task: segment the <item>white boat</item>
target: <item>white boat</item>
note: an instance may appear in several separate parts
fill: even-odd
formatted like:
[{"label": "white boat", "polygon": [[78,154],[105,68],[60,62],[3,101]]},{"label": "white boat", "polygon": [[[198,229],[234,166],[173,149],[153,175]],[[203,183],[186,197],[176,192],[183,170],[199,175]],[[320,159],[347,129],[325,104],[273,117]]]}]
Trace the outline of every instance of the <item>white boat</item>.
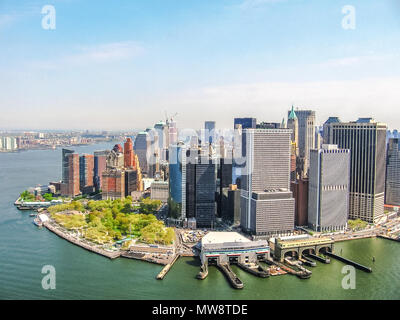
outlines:
[{"label": "white boat", "polygon": [[37,216],[33,221],[33,222],[36,226],[40,227],[44,224],[43,223]]}]

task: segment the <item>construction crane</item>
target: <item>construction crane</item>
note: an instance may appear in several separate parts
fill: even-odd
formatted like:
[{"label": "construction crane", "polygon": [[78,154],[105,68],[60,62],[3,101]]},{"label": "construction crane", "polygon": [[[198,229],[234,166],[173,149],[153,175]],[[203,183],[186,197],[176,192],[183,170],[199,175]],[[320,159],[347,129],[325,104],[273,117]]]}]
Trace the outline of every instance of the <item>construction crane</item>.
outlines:
[{"label": "construction crane", "polygon": [[173,116],[169,117],[168,116],[167,111],[165,111],[165,115],[167,127],[168,125],[169,127],[169,123],[173,121],[173,117],[174,118],[178,115],[177,111]]}]

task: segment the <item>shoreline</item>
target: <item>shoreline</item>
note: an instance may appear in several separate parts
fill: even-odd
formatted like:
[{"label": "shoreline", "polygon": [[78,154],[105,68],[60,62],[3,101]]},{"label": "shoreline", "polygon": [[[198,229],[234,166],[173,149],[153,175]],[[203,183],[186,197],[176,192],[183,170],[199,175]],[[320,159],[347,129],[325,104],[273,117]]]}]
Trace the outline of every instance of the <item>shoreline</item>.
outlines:
[{"label": "shoreline", "polygon": [[60,237],[76,245],[94,253],[104,256],[110,259],[114,259],[120,257],[122,253],[120,251],[116,252],[109,252],[102,249],[96,248],[88,244],[84,243],[78,239],[72,237],[65,232],[59,229],[50,222],[44,222],[43,224],[46,228]]},{"label": "shoreline", "polygon": [[118,258],[122,257],[122,258],[138,260],[159,265],[163,266],[167,265],[170,261],[170,259],[157,259],[152,257],[147,254],[144,254],[140,252],[132,252],[125,250],[120,250],[112,252],[107,251],[103,249],[96,247],[93,243],[93,245],[86,243],[81,240],[71,236],[65,231],[61,229],[62,227],[57,224],[52,220],[43,223],[43,226],[47,228],[50,231],[54,233],[61,238],[88,251],[95,253],[108,258],[112,260]]}]

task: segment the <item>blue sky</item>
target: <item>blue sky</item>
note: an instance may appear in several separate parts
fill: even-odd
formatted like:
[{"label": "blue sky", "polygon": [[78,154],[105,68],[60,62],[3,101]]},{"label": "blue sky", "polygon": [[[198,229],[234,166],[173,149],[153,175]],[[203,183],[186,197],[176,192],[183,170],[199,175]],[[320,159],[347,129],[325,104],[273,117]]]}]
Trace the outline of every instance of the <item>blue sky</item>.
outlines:
[{"label": "blue sky", "polygon": [[[177,121],[180,128],[201,128],[204,120],[217,120],[217,127],[232,127],[235,116],[254,116],[260,121],[280,121],[292,103],[297,107],[316,109],[319,123],[324,122],[328,116],[338,116],[344,120],[353,120],[359,116],[372,116],[394,128],[400,128],[400,50],[400,2],[395,0],[329,0],[191,0],[91,1],[87,0],[29,1],[0,0],[0,129],[22,128],[39,129],[127,129],[147,127],[164,118],[165,109],[170,115],[178,111]],[[48,3],[56,8],[56,30],[44,30],[41,25],[42,17],[41,8]],[[351,4],[356,10],[356,26],[354,30],[342,29],[342,7]]]}]

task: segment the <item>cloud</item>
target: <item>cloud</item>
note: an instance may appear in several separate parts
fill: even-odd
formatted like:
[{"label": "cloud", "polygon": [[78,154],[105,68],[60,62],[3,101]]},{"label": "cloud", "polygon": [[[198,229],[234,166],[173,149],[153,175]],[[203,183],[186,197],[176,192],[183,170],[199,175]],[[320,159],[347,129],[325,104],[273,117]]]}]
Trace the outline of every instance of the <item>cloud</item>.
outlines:
[{"label": "cloud", "polygon": [[331,59],[319,64],[319,66],[326,67],[344,67],[364,64],[368,64],[374,62],[379,62],[389,60],[394,58],[398,59],[399,55],[397,54],[389,54],[385,55],[374,55],[354,56],[346,57]]},{"label": "cloud", "polygon": [[90,62],[99,63],[103,63],[127,59],[134,57],[142,53],[144,50],[138,43],[131,41],[121,42],[109,43],[100,45],[93,47],[82,47],[80,53],[67,57],[64,59],[73,63],[86,63]]},{"label": "cloud", "polygon": [[33,67],[44,69],[58,69],[59,67],[72,66],[85,66],[89,64],[101,64],[125,60],[139,56],[144,52],[144,48],[136,42],[132,41],[125,41],[121,42],[108,43],[92,46],[80,46],[75,49],[76,52],[50,60],[39,61],[35,61],[29,64]]},{"label": "cloud", "polygon": [[372,116],[378,121],[387,123],[394,129],[400,122],[400,115],[397,111],[400,104],[400,95],[398,91],[400,84],[400,77],[386,78],[373,78],[358,80],[294,82],[267,82],[236,84],[221,86],[206,87],[192,90],[165,100],[169,102],[171,108],[178,111],[182,120],[193,126],[195,122],[203,121],[206,114],[209,119],[211,113],[213,119],[219,119],[219,127],[231,127],[233,117],[255,116],[259,121],[273,121],[280,122],[282,117],[286,117],[292,103],[300,108],[312,109],[316,111],[318,123],[322,124],[329,116],[338,116],[344,121],[350,121],[362,117]]}]

